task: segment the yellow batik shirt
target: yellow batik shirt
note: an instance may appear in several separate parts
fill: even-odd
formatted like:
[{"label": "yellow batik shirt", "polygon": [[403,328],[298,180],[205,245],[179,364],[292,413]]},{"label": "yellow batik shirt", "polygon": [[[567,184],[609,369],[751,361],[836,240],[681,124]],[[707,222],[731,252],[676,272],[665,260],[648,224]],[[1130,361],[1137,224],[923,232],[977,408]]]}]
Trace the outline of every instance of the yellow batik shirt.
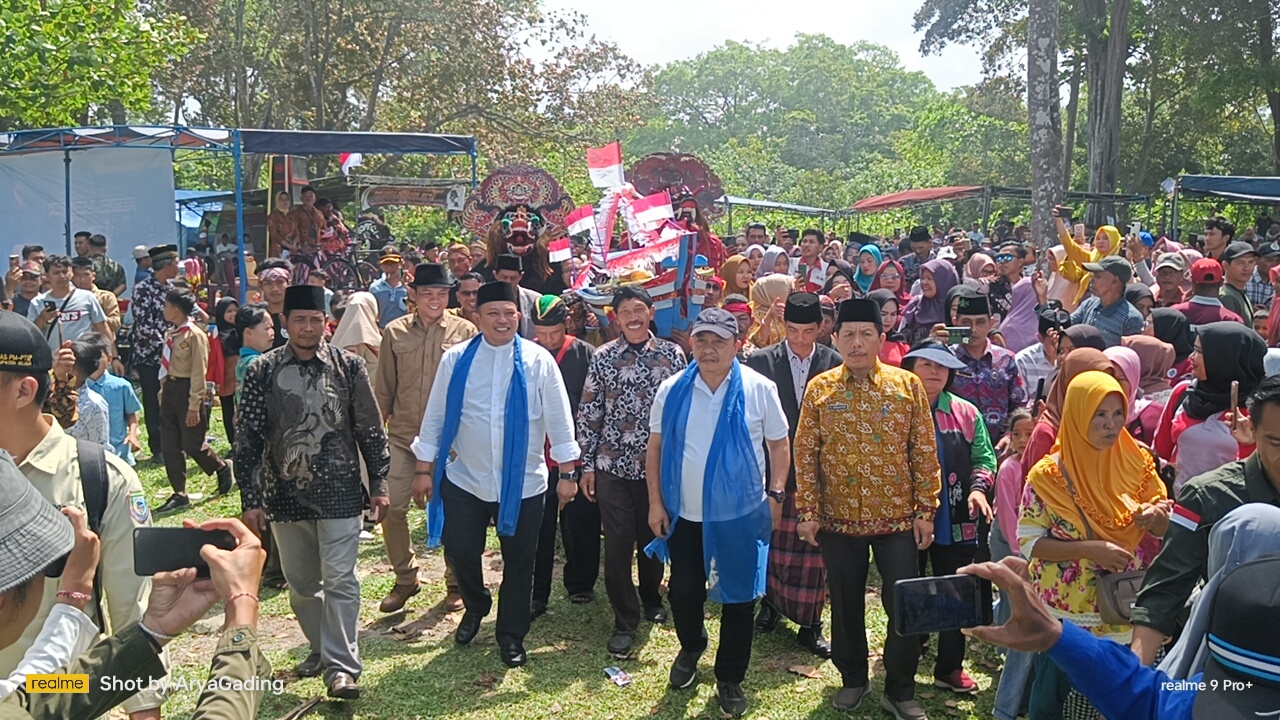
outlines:
[{"label": "yellow batik shirt", "polygon": [[941,485],[933,415],[923,384],[913,373],[878,362],[864,381],[856,378],[842,365],[819,375],[807,385],[794,442],[794,462],[797,486],[796,505],[799,521],[818,521],[824,531],[861,536],[879,535],[911,530],[913,519],[933,520]]}]

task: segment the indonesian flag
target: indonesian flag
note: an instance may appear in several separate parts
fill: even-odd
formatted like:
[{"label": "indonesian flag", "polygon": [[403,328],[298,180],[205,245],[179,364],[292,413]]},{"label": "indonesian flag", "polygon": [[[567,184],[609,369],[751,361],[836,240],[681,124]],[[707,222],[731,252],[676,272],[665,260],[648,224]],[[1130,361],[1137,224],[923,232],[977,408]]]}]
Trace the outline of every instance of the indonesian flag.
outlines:
[{"label": "indonesian flag", "polygon": [[624,174],[620,141],[616,141],[602,148],[587,148],[587,162],[591,181],[594,187],[607,189],[622,185],[624,181]]},{"label": "indonesian flag", "polygon": [[637,222],[647,229],[654,229],[664,221],[674,217],[669,194],[666,190],[662,192],[637,199],[631,205]]},{"label": "indonesian flag", "polygon": [[1179,504],[1175,504],[1170,515],[1170,521],[1190,531],[1195,532],[1198,528],[1201,518],[1198,514]]},{"label": "indonesian flag", "polygon": [[349,175],[350,169],[362,165],[363,159],[362,153],[342,153],[340,156],[341,170],[344,175]]},{"label": "indonesian flag", "polygon": [[568,237],[552,241],[548,243],[549,257],[549,262],[562,262],[570,259],[571,255],[570,241]]},{"label": "indonesian flag", "polygon": [[571,212],[566,218],[566,223],[569,235],[577,235],[594,229],[596,224],[594,213],[594,207],[589,205],[584,205]]}]

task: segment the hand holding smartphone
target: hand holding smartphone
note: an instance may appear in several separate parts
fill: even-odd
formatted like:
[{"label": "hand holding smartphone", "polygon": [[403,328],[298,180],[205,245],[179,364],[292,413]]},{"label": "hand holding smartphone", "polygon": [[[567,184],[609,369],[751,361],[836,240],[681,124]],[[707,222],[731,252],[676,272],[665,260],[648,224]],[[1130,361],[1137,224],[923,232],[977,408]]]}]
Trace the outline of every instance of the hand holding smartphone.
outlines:
[{"label": "hand holding smartphone", "polygon": [[894,631],[903,636],[937,633],[992,624],[992,606],[983,602],[978,576],[957,574],[899,580],[894,584],[893,599],[895,608]]},{"label": "hand holding smartphone", "polygon": [[198,578],[209,578],[209,567],[200,554],[201,549],[206,543],[227,551],[236,549],[237,543],[231,533],[225,530],[205,530],[198,528],[140,527],[134,529],[134,569],[137,576],[148,576],[188,568],[196,568]]}]

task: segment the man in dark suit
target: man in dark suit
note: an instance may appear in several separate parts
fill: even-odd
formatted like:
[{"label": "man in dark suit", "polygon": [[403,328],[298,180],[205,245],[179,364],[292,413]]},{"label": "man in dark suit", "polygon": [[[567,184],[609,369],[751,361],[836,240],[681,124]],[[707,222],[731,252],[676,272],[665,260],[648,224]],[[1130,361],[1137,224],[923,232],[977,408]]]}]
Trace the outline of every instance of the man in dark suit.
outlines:
[{"label": "man in dark suit", "polygon": [[[795,475],[792,469],[787,481],[787,496],[782,509],[782,517],[774,530],[770,547],[767,594],[757,617],[755,628],[760,634],[772,631],[782,615],[801,625],[796,640],[818,657],[830,658],[830,646],[822,634],[821,619],[826,599],[826,574],[818,548],[798,539],[795,503]],[[838,352],[817,342],[823,316],[819,297],[814,293],[798,292],[787,297],[784,313],[786,340],[751,354],[746,361],[747,365],[774,382],[794,438],[805,388],[814,377],[841,364],[842,360]]]}]

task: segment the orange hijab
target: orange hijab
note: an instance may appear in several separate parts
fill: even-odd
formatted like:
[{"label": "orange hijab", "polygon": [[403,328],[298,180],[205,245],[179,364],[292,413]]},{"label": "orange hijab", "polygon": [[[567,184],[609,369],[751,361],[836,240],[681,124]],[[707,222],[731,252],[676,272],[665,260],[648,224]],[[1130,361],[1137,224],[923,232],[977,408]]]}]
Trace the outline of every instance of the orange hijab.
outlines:
[{"label": "orange hijab", "polygon": [[738,286],[737,281],[737,276],[740,265],[749,262],[747,258],[740,255],[732,255],[724,262],[715,274],[725,282],[724,295],[739,294],[749,298],[751,287],[750,282],[746,287]]},{"label": "orange hijab", "polygon": [[[1133,522],[1133,514],[1139,505],[1165,499],[1167,495],[1158,475],[1151,455],[1123,427],[1115,444],[1105,450],[1098,450],[1088,442],[1088,429],[1093,416],[1106,397],[1112,394],[1124,395],[1120,384],[1111,375],[1097,371],[1086,371],[1071,381],[1066,393],[1061,427],[1053,450],[1032,469],[1027,479],[1037,494],[1056,515],[1071,522],[1082,535],[1087,535],[1085,520],[1097,538],[1112,542],[1132,552],[1142,540],[1145,531]],[[1075,493],[1074,498],[1059,467],[1059,459],[1068,476]]]}]

